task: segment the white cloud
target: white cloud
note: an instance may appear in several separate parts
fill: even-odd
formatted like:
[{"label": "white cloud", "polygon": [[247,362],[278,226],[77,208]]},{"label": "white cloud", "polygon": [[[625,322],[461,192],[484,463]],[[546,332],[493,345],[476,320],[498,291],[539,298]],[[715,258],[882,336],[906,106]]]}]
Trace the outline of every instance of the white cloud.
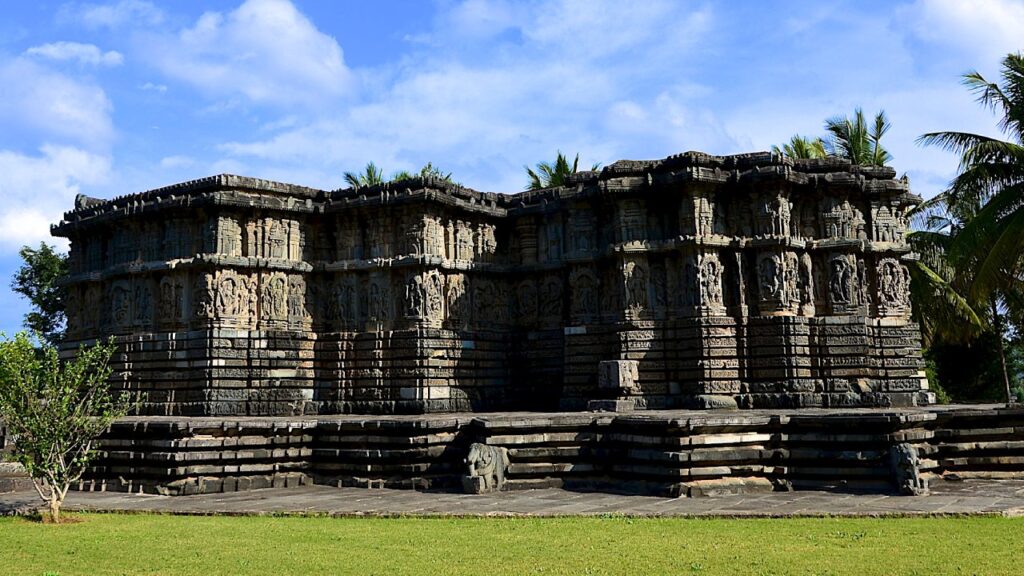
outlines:
[{"label": "white cloud", "polygon": [[334,101],[351,90],[352,76],[344,62],[341,48],[335,39],[322,33],[287,0],[249,0],[230,13],[210,12],[203,14],[193,26],[172,37],[159,36],[148,39],[149,56],[164,73],[195,86],[209,95],[222,98],[240,94],[254,103],[281,105],[311,105]]},{"label": "white cloud", "polygon": [[4,103],[0,108],[0,123],[9,132],[14,129],[26,130],[38,141],[55,138],[74,141],[87,148],[106,147],[114,134],[111,119],[112,105],[103,89],[97,86],[51,70],[23,57],[0,61],[0,102]]},{"label": "white cloud", "polygon": [[60,61],[75,61],[80,64],[87,65],[112,67],[121,65],[124,59],[122,54],[116,51],[110,51],[104,52],[96,45],[62,41],[28,48],[25,52],[26,55],[40,57]]},{"label": "white cloud", "polygon": [[153,91],[161,93],[165,93],[168,89],[167,85],[161,84],[156,84],[152,82],[147,82],[138,87],[144,91]]},{"label": "white cloud", "polygon": [[181,155],[175,155],[162,158],[160,161],[160,167],[166,169],[171,169],[189,167],[196,164],[196,160],[192,157]]},{"label": "white cloud", "polygon": [[[678,152],[674,145],[684,132],[692,140],[705,133],[729,141],[716,118],[704,109],[690,111],[692,93],[677,87],[680,67],[698,57],[700,44],[710,29],[712,14],[709,10],[672,2],[651,2],[628,10],[617,2],[567,2],[528,6],[496,0],[472,0],[444,6],[431,31],[421,36],[399,63],[386,71],[362,71],[359,102],[310,119],[304,118],[267,138],[224,143],[220,149],[232,157],[253,160],[252,166],[268,177],[296,174],[302,183],[320,186],[340,186],[340,174],[373,160],[387,170],[414,169],[431,160],[468,185],[483,189],[515,191],[523,186],[523,165],[552,157],[557,149],[572,154],[579,152],[583,163],[608,162],[642,153],[654,156]],[[623,130],[609,138],[604,120],[615,103],[635,101],[636,106],[654,106],[674,114],[672,123],[659,121],[653,113],[642,129]],[[652,86],[661,100],[635,92],[642,86]],[[309,180],[326,175],[327,181]]]},{"label": "white cloud", "polygon": [[979,65],[993,65],[1009,53],[1024,50],[1024,3],[1017,0],[916,0],[911,4],[898,10],[896,16],[900,21],[907,22],[917,36],[927,41],[953,46],[980,59]]},{"label": "white cloud", "polygon": [[37,155],[27,155],[7,150],[0,150],[0,196],[5,200],[0,206],[0,245],[12,248],[45,240],[53,243],[49,235],[49,226],[59,221],[63,213],[73,207],[74,198],[83,185],[95,185],[105,182],[110,174],[110,159],[106,156],[67,146],[43,145]]},{"label": "white cloud", "polygon": [[150,2],[139,0],[121,0],[115,3],[104,4],[82,3],[70,3],[63,6],[58,14],[58,19],[66,23],[79,24],[91,29],[106,28],[116,28],[128,25],[143,25],[152,26],[160,24],[164,21],[164,12]]}]

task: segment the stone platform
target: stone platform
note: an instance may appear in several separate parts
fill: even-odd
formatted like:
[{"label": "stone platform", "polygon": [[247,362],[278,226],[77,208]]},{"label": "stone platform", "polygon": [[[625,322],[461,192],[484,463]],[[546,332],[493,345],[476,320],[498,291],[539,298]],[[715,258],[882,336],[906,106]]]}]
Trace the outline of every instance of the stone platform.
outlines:
[{"label": "stone platform", "polygon": [[[342,516],[500,517],[511,516],[551,517],[621,515],[628,516],[764,518],[840,516],[863,517],[967,515],[999,515],[1017,517],[1024,515],[1024,480],[968,480],[961,482],[937,481],[929,495],[911,498],[888,494],[848,493],[809,490],[696,499],[580,492],[557,489],[502,492],[490,494],[465,494],[383,489],[377,490],[316,486],[176,497],[105,492],[70,493],[65,507],[69,511],[202,515],[321,515]],[[30,491],[0,495],[0,515],[31,513],[39,507],[38,497]]]},{"label": "stone platform", "polygon": [[121,491],[178,495],[230,492],[273,487],[324,486],[484,492],[542,488],[676,496],[721,496],[795,490],[823,490],[921,494],[941,478],[1024,478],[1024,409],[999,406],[950,406],[923,408],[763,411],[640,411],[629,413],[476,413],[405,416],[239,417],[132,417],[116,422],[101,442],[101,456],[78,488],[87,491]]}]

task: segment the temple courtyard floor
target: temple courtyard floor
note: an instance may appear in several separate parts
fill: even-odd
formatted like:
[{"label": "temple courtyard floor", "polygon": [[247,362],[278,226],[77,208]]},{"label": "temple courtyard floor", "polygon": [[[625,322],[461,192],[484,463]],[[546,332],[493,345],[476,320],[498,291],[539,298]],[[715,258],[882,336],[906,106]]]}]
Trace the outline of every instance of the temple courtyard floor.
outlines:
[{"label": "temple courtyard floor", "polygon": [[[467,517],[512,516],[562,517],[573,516],[730,517],[758,518],[765,517],[983,515],[1024,516],[1024,479],[981,480],[972,479],[961,481],[933,481],[930,494],[925,496],[825,491],[798,491],[697,498],[671,498],[548,489],[512,491],[479,495],[446,492],[307,486],[185,496],[167,496],[106,492],[70,492],[66,503],[66,510],[84,512],[144,513],[198,515],[291,515]],[[0,515],[29,513],[39,507],[38,497],[32,490],[0,494]]]}]

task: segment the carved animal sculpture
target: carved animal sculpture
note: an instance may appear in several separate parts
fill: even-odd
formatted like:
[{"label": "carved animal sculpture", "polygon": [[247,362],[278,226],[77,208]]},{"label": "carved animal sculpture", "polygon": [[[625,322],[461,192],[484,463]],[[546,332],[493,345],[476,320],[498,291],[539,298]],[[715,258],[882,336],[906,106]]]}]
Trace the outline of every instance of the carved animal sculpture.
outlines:
[{"label": "carved animal sculpture", "polygon": [[477,443],[470,445],[469,453],[464,461],[467,466],[467,475],[463,477],[463,487],[466,492],[479,494],[500,491],[505,482],[505,476],[509,463],[507,449],[500,447]]},{"label": "carved animal sculpture", "polygon": [[921,477],[919,470],[919,457],[915,447],[907,443],[900,443],[893,446],[890,451],[890,465],[895,482],[901,494],[910,495],[925,495],[929,491],[927,479]]}]

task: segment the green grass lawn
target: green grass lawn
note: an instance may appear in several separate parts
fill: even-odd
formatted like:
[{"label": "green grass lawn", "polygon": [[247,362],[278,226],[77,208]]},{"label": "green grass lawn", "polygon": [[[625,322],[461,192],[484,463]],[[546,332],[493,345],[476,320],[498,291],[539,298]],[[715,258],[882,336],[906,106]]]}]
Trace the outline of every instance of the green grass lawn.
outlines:
[{"label": "green grass lawn", "polygon": [[0,518],[0,573],[7,575],[137,574],[188,575],[245,574],[464,574],[478,576],[533,574],[852,574],[863,576],[878,574],[1024,574],[1024,519],[984,518],[732,520],[595,518],[534,519],[348,519],[285,517],[193,517],[150,515],[82,515],[83,522],[53,526],[18,518]]}]

